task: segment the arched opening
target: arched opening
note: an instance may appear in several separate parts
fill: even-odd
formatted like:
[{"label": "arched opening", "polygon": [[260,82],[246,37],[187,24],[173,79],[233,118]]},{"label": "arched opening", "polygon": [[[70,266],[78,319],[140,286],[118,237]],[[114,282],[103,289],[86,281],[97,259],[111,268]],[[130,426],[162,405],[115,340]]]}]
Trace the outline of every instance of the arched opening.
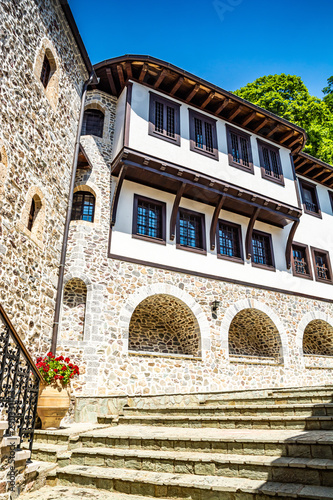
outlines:
[{"label": "arched opening", "polygon": [[101,110],[95,109],[86,109],[84,113],[81,135],[93,135],[99,137],[103,137],[104,118],[104,114]]},{"label": "arched opening", "polygon": [[64,288],[63,303],[61,326],[61,339],[66,340],[83,341],[84,327],[86,306],[87,292],[87,288],[85,283],[79,278],[74,278],[67,282]]},{"label": "arched opening", "polygon": [[200,348],[200,329],[196,318],[190,308],[180,300],[172,296],[164,294],[157,294],[146,298],[137,306],[132,315],[129,328],[129,350],[136,351],[142,351],[167,354],[173,354],[197,356],[201,355]]},{"label": "arched opening", "polygon": [[317,319],[309,322],[304,331],[303,340],[303,353],[306,355],[310,355],[314,356],[318,355],[323,356],[333,356],[333,326],[323,320]]},{"label": "arched opening", "polygon": [[41,209],[42,205],[40,197],[36,194],[35,194],[31,201],[30,209],[28,219],[27,227],[29,231],[32,231],[35,222]]},{"label": "arched opening", "polygon": [[76,191],[73,196],[73,202],[72,209],[71,220],[81,220],[89,222],[94,222],[95,204],[95,196],[91,192],[85,191]]},{"label": "arched opening", "polygon": [[282,349],[281,339],[277,327],[267,314],[257,309],[247,308],[237,313],[230,324],[228,340],[229,346],[229,352],[231,356],[238,356],[242,357],[247,356],[259,358],[269,358],[280,361]]}]

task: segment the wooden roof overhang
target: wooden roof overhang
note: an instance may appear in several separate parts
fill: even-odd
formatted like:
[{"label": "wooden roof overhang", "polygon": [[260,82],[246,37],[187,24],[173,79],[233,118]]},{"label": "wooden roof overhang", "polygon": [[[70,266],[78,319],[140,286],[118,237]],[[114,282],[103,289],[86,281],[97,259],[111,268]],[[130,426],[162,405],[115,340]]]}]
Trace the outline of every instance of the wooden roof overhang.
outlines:
[{"label": "wooden roof overhang", "polygon": [[299,152],[294,158],[294,162],[296,174],[303,176],[311,180],[319,183],[333,190],[333,167],[330,165],[304,152]]},{"label": "wooden roof overhang", "polygon": [[[111,165],[111,174],[117,177],[122,176],[121,182],[125,179],[177,195],[182,187],[182,197],[203,203],[214,207],[218,206],[220,199],[224,196],[223,209],[251,218],[255,209],[259,209],[256,219],[282,228],[292,222],[298,221],[303,212],[299,208],[285,204],[252,191],[244,189],[223,181],[197,172],[172,163],[166,162],[154,157],[145,155],[129,148],[123,148]],[[126,171],[124,174],[124,166]]]},{"label": "wooden roof overhang", "polygon": [[95,72],[100,79],[99,84],[92,87],[118,97],[129,80],[135,81],[195,107],[242,128],[289,149],[294,154],[302,150],[306,140],[306,133],[302,128],[231,93],[169,63],[146,55],[125,55],[117,58],[110,59],[94,65]]}]

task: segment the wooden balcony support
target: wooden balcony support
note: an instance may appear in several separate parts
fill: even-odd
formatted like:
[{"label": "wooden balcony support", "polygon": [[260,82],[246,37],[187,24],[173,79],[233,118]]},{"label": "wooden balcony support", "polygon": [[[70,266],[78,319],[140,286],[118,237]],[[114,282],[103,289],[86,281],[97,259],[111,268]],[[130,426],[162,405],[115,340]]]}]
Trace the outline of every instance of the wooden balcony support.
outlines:
[{"label": "wooden balcony support", "polygon": [[182,84],[184,80],[184,78],[183,77],[179,77],[175,84],[174,85],[170,92],[171,93],[169,94],[173,96],[180,87]]},{"label": "wooden balcony support", "polygon": [[294,221],[291,228],[288,238],[286,247],[286,251],[285,255],[286,257],[286,261],[287,269],[289,270],[291,267],[291,259],[292,243],[294,239],[294,236],[300,221]]},{"label": "wooden balcony support", "polygon": [[168,73],[169,72],[165,69],[163,69],[157,79],[153,86],[156,89],[158,89],[161,84]]},{"label": "wooden balcony support", "polygon": [[214,250],[215,248],[216,236],[216,232],[217,224],[219,216],[221,210],[226,196],[222,195],[218,203],[215,208],[211,224],[210,231],[210,246],[211,250]]},{"label": "wooden balcony support", "polygon": [[177,194],[176,194],[173,206],[170,221],[170,240],[173,241],[175,237],[176,222],[177,218],[178,210],[180,204],[181,198],[183,195],[186,187],[186,183],[181,183],[178,189],[178,190]]},{"label": "wooden balcony support", "polygon": [[115,226],[118,204],[121,190],[126,173],[127,169],[127,165],[122,165],[118,178],[118,180],[113,199],[112,209],[111,216],[111,227]]},{"label": "wooden balcony support", "polygon": [[110,86],[113,94],[116,95],[117,93],[114,81],[111,70],[110,68],[106,68],[106,72],[109,83]]},{"label": "wooden balcony support", "polygon": [[244,120],[242,121],[241,126],[245,127],[247,125],[254,119],[257,113],[255,111],[246,116]]},{"label": "wooden balcony support", "polygon": [[247,230],[245,243],[246,251],[246,258],[249,259],[251,258],[252,250],[252,235],[255,222],[256,221],[258,217],[260,212],[260,208],[256,207],[258,208],[254,208],[252,215],[249,221]]},{"label": "wooden balcony support", "polygon": [[124,75],[123,70],[123,69],[122,65],[117,65],[117,69],[120,85],[121,83],[121,87],[123,87],[125,83]]}]

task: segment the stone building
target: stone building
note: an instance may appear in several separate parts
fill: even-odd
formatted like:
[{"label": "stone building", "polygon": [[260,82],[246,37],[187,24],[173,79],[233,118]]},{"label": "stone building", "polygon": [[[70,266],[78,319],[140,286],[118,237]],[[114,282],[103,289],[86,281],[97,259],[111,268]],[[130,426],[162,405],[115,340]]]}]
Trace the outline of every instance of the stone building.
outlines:
[{"label": "stone building", "polygon": [[[83,85],[93,70],[65,0],[0,2],[2,32],[0,161],[1,229],[0,257],[1,303],[33,356],[49,351],[55,320],[56,302],[61,304],[57,351],[75,358],[82,374],[74,386],[78,408],[90,398],[95,415],[104,401],[118,395],[156,395],[328,384],[333,367],[332,253],[333,167],[302,152],[307,137],[304,130],[222,89],[168,63],[146,56],[122,56],[94,66],[97,76],[87,94],[77,166],[72,167]],[[75,173],[72,213],[68,241],[63,238],[71,174]],[[63,288],[57,287],[62,244],[68,245]]]}]

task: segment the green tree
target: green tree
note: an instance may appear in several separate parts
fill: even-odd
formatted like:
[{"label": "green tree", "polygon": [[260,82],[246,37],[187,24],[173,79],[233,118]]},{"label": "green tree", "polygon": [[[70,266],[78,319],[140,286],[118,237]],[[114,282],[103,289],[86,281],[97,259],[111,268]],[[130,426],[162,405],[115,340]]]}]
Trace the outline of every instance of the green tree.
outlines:
[{"label": "green tree", "polygon": [[326,94],[323,100],[311,95],[299,76],[282,74],[280,75],[269,75],[261,77],[234,92],[237,95],[302,127],[306,130],[308,137],[307,143],[304,151],[329,163],[333,164],[333,107],[333,77],[328,79],[328,87],[325,87]]}]

